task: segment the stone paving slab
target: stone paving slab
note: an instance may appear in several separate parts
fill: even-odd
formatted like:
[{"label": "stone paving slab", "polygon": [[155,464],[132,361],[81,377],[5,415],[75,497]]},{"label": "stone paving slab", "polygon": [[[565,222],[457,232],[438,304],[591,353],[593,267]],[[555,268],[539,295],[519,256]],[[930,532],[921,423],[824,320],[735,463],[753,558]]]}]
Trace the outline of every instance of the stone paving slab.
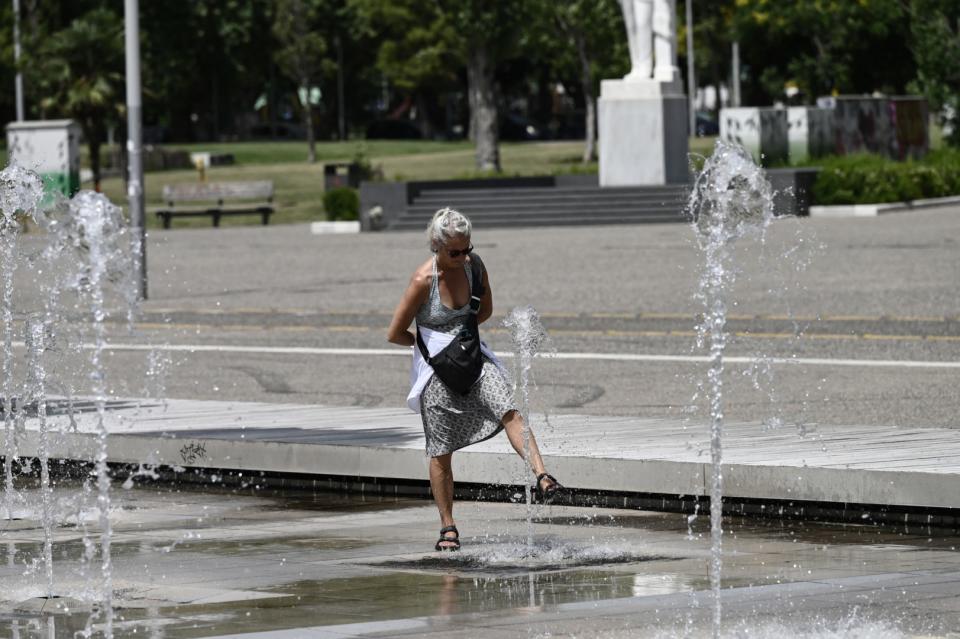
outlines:
[{"label": "stone paving slab", "polygon": [[[394,409],[190,400],[127,400],[110,402],[106,423],[110,462],[161,464],[181,467],[422,481],[428,476],[420,417],[403,408]],[[960,430],[850,425],[824,426],[802,438],[791,426],[773,429],[750,423],[730,423],[725,426],[723,458],[725,497],[937,508],[960,508]],[[535,415],[530,419],[550,470],[569,487],[582,490],[696,496],[708,495],[711,469],[707,426],[654,419],[569,415]],[[521,484],[529,480],[504,435],[460,451],[454,458],[456,480],[481,484]],[[55,437],[50,448],[54,457],[90,459],[96,446],[97,413],[85,412],[78,415],[76,431]],[[37,452],[37,420],[31,420],[21,450],[26,456]],[[48,418],[55,431],[69,431],[65,415]]]}]

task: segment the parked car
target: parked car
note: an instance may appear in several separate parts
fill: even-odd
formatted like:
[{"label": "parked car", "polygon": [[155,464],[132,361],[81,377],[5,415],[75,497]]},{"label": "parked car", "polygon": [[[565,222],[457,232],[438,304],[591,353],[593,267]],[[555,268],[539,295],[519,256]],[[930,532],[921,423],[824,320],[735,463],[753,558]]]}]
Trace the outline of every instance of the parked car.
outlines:
[{"label": "parked car", "polygon": [[409,120],[399,119],[381,119],[373,122],[366,128],[366,139],[400,139],[413,140],[422,138],[422,134],[418,126],[413,122]]},{"label": "parked car", "polygon": [[719,135],[719,124],[711,112],[701,112],[696,112],[696,136],[699,137]]},{"label": "parked car", "polygon": [[514,113],[506,113],[501,118],[499,125],[499,138],[505,140],[538,140],[543,139],[543,135],[539,127],[529,119],[521,115]]}]

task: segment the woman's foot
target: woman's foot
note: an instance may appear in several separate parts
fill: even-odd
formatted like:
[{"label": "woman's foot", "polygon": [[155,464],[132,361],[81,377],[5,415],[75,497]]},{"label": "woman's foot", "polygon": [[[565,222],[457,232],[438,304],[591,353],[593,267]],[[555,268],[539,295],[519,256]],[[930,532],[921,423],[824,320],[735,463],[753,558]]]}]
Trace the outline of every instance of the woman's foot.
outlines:
[{"label": "woman's foot", "polygon": [[542,503],[549,504],[565,489],[553,476],[546,473],[542,473],[537,476],[537,487],[536,491]]},{"label": "woman's foot", "polygon": [[441,529],[440,533],[440,537],[435,546],[435,551],[456,551],[460,550],[459,532],[454,524]]}]

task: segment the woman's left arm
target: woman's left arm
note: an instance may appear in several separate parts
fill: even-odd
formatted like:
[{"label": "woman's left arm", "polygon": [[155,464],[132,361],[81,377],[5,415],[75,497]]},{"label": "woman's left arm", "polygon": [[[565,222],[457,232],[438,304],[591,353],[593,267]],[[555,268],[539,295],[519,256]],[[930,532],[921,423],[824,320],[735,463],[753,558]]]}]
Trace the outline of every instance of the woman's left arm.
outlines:
[{"label": "woman's left arm", "polygon": [[487,268],[483,267],[482,281],[485,291],[481,299],[481,303],[477,318],[478,323],[482,323],[491,317],[493,310],[492,292],[488,276]]}]

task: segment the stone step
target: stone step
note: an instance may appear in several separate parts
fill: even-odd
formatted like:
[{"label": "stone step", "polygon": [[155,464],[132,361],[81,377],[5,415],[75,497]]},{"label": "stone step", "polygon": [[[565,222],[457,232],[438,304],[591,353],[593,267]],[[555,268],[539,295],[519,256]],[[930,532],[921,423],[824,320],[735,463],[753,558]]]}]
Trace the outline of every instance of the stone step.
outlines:
[{"label": "stone step", "polygon": [[[588,204],[563,207],[524,206],[512,203],[508,206],[490,206],[468,210],[469,218],[474,219],[488,219],[494,217],[535,216],[569,217],[594,217],[600,215],[640,216],[655,215],[685,215],[684,207],[657,204],[620,206],[602,206],[594,204]],[[431,209],[419,208],[410,208],[397,219],[415,218],[419,220],[429,220],[435,212]]]},{"label": "stone step", "polygon": [[[509,211],[518,213],[535,212],[554,212],[573,211],[581,214],[601,210],[632,210],[655,211],[664,210],[681,211],[686,208],[686,200],[656,199],[593,199],[583,198],[579,199],[551,200],[538,198],[528,200],[510,199],[512,200],[466,202],[451,200],[448,204],[471,217],[488,213],[498,213]],[[440,206],[436,204],[425,204],[418,200],[407,208],[407,214],[422,215],[432,215]]]},{"label": "stone step", "polygon": [[670,196],[685,199],[689,193],[689,187],[685,185],[662,187],[540,187],[469,189],[433,189],[424,191],[416,197],[416,201],[434,202],[450,199],[465,200],[495,198],[515,198],[538,197],[565,198],[581,196],[586,197],[631,197],[635,196],[664,197]]},{"label": "stone step", "polygon": [[[483,228],[504,227],[565,226],[628,224],[657,223],[677,223],[690,221],[683,215],[669,211],[664,213],[626,214],[601,214],[560,216],[549,214],[532,215],[488,216],[476,218],[475,223]],[[423,230],[429,222],[429,217],[404,217],[399,219],[391,226],[391,230]]]},{"label": "stone step", "polygon": [[559,187],[505,187],[501,186],[427,189],[421,192],[407,208],[390,226],[390,230],[418,230],[425,227],[437,209],[448,205],[463,211],[482,227],[516,227],[667,222],[681,222],[687,219],[684,213],[690,189],[689,185],[626,187],[573,186]]}]

